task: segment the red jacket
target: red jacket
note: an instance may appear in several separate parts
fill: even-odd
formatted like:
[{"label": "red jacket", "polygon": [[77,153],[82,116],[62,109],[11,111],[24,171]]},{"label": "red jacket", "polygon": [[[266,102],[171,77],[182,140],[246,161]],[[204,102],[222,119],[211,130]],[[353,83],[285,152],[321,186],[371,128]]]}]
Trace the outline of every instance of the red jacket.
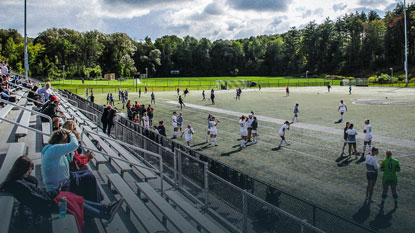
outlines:
[{"label": "red jacket", "polygon": [[75,149],[75,153],[71,163],[70,164],[70,169],[73,170],[79,170],[80,167],[88,163],[89,162],[89,158],[86,156],[80,155]]},{"label": "red jacket", "polygon": [[61,191],[54,199],[55,204],[56,202],[58,205],[61,198],[62,197],[66,197],[67,199],[67,212],[68,212],[74,216],[76,220],[79,232],[82,233],[82,229],[83,229],[85,224],[84,215],[84,201],[83,197],[82,197],[70,192]]}]

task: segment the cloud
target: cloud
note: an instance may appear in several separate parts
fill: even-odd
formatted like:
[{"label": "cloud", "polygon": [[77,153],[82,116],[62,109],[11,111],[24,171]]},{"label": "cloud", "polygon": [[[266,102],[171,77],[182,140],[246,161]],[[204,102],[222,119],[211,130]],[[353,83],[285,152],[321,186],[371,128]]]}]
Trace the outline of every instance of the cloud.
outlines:
[{"label": "cloud", "polygon": [[302,14],[302,17],[305,18],[316,15],[317,16],[322,16],[324,12],[323,8],[318,8],[314,10],[308,10]]},{"label": "cloud", "polygon": [[221,15],[223,12],[223,7],[222,7],[218,4],[214,2],[213,2],[209,4],[205,7],[205,8],[203,12],[204,13],[211,15]]},{"label": "cloud", "polygon": [[344,3],[340,3],[338,4],[334,4],[333,6],[333,10],[336,11],[340,11],[344,10],[347,6],[348,5]]},{"label": "cloud", "polygon": [[374,7],[388,3],[388,0],[359,0],[359,2],[358,3],[363,6],[367,6]]},{"label": "cloud", "polygon": [[283,12],[287,11],[288,7],[292,2],[292,0],[228,0],[227,3],[232,7],[239,10],[245,10],[266,11],[276,11]]}]

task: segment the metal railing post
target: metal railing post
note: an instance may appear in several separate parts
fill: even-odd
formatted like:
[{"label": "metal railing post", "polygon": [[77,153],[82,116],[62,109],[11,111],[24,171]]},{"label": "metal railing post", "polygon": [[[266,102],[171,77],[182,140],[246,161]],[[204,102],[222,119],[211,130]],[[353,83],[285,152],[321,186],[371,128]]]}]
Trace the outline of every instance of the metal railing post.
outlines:
[{"label": "metal railing post", "polygon": [[161,179],[160,183],[161,195],[164,196],[164,191],[163,182],[164,178],[163,169],[163,161],[161,155],[159,158],[159,163],[160,169],[159,167],[160,173],[160,181]]},{"label": "metal railing post", "polygon": [[181,188],[182,185],[182,156],[181,151],[177,150],[176,150],[178,153],[178,183]]},{"label": "metal railing post", "polygon": [[205,204],[207,208],[208,206],[208,194],[209,190],[208,175],[208,162],[204,162],[204,194]]},{"label": "metal railing post", "polygon": [[242,204],[243,210],[242,208],[243,214],[243,227],[242,232],[244,233],[248,232],[248,203],[246,191],[244,190],[242,193]]},{"label": "metal railing post", "polygon": [[178,152],[176,149],[174,152],[174,180],[177,186],[178,182],[177,176],[178,174],[177,175],[178,168],[177,164],[178,156]]}]

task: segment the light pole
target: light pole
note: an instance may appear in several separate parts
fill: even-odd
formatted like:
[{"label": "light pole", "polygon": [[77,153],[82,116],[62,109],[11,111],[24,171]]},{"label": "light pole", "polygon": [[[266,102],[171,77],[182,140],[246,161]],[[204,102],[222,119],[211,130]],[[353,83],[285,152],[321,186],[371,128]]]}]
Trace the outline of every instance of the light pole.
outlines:
[{"label": "light pole", "polygon": [[407,31],[406,8],[406,0],[404,0],[404,24],[405,42],[405,65],[404,63],[405,77],[406,87],[408,87],[408,63],[407,52],[408,54],[407,45]]},{"label": "light pole", "polygon": [[391,77],[392,87],[393,85],[393,68],[390,68],[391,73]]},{"label": "light pole", "polygon": [[25,79],[28,80],[28,72],[29,66],[28,61],[27,44],[27,0],[25,0],[24,3],[24,57],[25,61],[24,65],[25,71]]}]

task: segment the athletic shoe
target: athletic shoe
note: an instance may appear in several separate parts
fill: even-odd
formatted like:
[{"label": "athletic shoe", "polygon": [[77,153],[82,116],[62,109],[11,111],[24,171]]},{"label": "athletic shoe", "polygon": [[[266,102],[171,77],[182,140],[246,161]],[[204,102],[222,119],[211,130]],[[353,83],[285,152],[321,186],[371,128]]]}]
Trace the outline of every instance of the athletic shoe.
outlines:
[{"label": "athletic shoe", "polygon": [[292,144],[287,143],[287,146],[290,146]]},{"label": "athletic shoe", "polygon": [[215,146],[218,146],[216,143]]},{"label": "athletic shoe", "polygon": [[249,140],[248,138],[247,142],[251,142],[250,138]]},{"label": "athletic shoe", "polygon": [[124,200],[122,197],[121,199],[116,202],[117,203],[112,203],[111,207],[110,205],[109,217],[107,220],[107,224],[111,222],[115,216],[115,215],[122,206],[122,205],[124,201]]}]

